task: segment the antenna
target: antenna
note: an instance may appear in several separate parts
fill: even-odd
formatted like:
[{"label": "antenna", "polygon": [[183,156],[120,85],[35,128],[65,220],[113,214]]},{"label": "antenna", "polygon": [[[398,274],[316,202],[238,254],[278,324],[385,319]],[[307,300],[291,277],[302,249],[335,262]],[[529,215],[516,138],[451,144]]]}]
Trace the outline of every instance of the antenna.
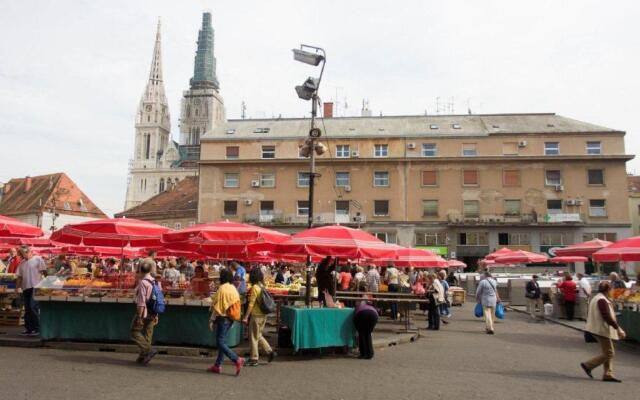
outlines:
[{"label": "antenna", "polygon": [[241,103],[241,119],[246,119],[246,111],[247,109],[245,101],[243,100]]}]

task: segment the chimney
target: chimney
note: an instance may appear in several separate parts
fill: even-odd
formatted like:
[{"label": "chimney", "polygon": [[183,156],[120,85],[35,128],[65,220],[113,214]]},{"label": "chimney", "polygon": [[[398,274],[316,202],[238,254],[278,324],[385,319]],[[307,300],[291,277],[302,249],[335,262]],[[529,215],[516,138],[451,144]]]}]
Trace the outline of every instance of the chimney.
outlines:
[{"label": "chimney", "polygon": [[3,194],[5,194],[5,195],[9,193],[11,189],[11,183],[8,182],[4,185],[3,190]]},{"label": "chimney", "polygon": [[333,118],[333,102],[327,102],[323,103],[323,117],[326,118]]},{"label": "chimney", "polygon": [[30,190],[32,186],[32,178],[29,176],[28,175],[25,179],[25,185],[24,189],[25,193],[30,191]]}]

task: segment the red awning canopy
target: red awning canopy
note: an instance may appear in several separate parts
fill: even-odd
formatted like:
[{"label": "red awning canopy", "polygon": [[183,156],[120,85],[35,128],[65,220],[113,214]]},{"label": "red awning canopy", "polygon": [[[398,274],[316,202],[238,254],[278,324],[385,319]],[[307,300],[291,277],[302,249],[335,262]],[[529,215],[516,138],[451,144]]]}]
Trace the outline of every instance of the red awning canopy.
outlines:
[{"label": "red awning canopy", "polygon": [[567,263],[584,262],[588,261],[588,258],[583,256],[558,256],[550,259],[551,262],[558,263]]},{"label": "red awning canopy", "polygon": [[612,242],[597,239],[592,240],[568,246],[563,248],[559,248],[554,251],[556,256],[577,256],[590,257],[594,253],[613,244]]},{"label": "red awning canopy", "polygon": [[508,255],[514,252],[511,249],[504,247],[500,249],[491,253],[486,256],[485,256],[484,260],[493,260],[498,257]]},{"label": "red awning canopy", "polygon": [[0,215],[0,236],[5,237],[40,237],[44,235],[43,231],[39,228],[35,226],[31,225],[10,217]]},{"label": "red awning canopy", "polygon": [[540,263],[548,261],[548,257],[543,255],[531,252],[520,250],[516,251],[513,251],[509,254],[497,257],[494,260],[496,264],[519,264]]},{"label": "red awning canopy", "polygon": [[603,249],[592,254],[592,260],[599,262],[606,262],[633,261],[635,262],[640,261],[640,236],[636,236],[618,241]]},{"label": "red awning canopy", "polygon": [[51,240],[58,242],[75,245],[119,247],[132,247],[159,246],[161,235],[170,231],[169,228],[145,221],[135,219],[117,218],[111,219],[102,219],[67,225],[51,234]]},{"label": "red awning canopy", "polygon": [[447,263],[449,267],[458,268],[466,268],[467,266],[465,263],[459,260],[455,259],[451,259],[447,261]]},{"label": "red awning canopy", "polygon": [[428,268],[445,268],[448,266],[446,260],[430,251],[423,249],[399,247],[396,251],[396,257],[395,266],[399,267]]}]

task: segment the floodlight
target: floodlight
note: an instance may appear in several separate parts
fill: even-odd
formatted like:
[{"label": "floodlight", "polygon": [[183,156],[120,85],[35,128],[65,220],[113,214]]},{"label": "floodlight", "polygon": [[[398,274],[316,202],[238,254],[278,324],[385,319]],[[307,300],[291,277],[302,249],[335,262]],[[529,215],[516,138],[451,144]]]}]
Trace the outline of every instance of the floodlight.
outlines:
[{"label": "floodlight", "polygon": [[317,66],[324,60],[324,56],[320,54],[306,51],[299,49],[292,49],[294,56],[294,60],[310,65]]},{"label": "floodlight", "polygon": [[311,100],[318,88],[318,79],[316,78],[309,77],[302,85],[294,87],[299,98],[305,100]]}]

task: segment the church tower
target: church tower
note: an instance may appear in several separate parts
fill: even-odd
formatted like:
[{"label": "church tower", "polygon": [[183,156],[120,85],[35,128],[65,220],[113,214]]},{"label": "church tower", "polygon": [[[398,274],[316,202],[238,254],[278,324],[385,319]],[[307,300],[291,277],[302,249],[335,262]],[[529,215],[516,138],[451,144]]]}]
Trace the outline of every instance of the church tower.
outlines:
[{"label": "church tower", "polygon": [[194,73],[190,81],[190,89],[183,92],[180,126],[180,146],[196,146],[199,151],[200,137],[206,132],[225,122],[225,116],[223,100],[219,93],[219,84],[216,74],[216,60],[214,54],[214,31],[211,24],[211,13],[207,12],[202,15],[202,25],[198,35],[197,48],[194,65]]}]

